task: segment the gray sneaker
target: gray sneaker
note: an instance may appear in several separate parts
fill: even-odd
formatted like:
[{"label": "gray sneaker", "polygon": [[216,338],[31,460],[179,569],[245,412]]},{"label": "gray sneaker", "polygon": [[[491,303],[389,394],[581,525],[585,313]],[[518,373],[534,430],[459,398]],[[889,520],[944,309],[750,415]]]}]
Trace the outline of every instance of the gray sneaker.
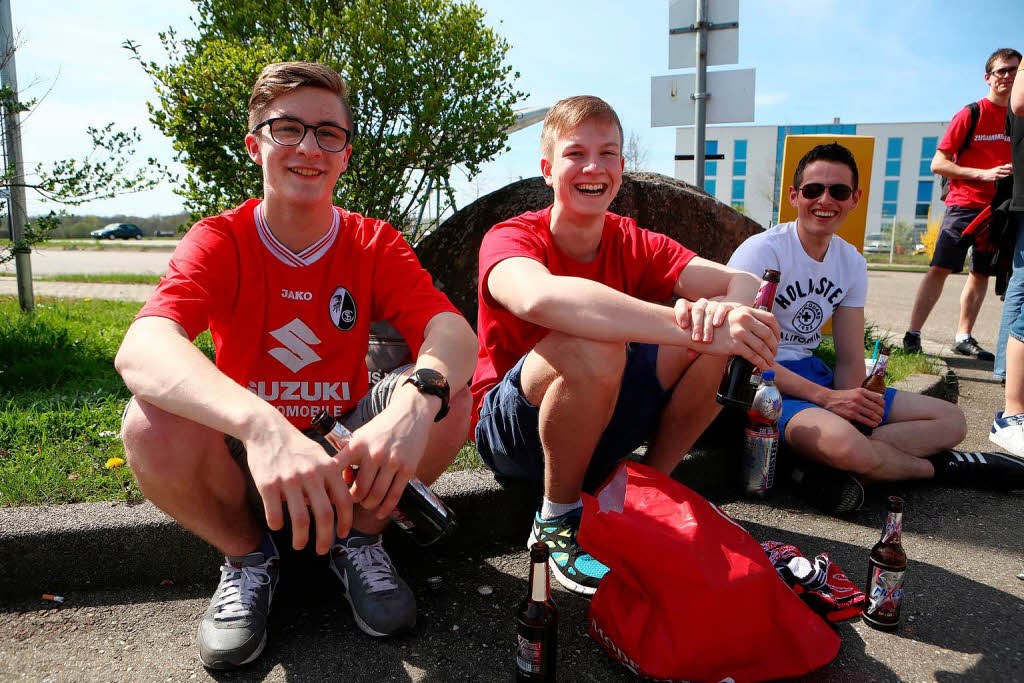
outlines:
[{"label": "gray sneaker", "polygon": [[416,606],[414,596],[406,583],[398,574],[389,556],[382,546],[380,535],[368,536],[353,536],[344,541],[336,541],[330,552],[330,567],[346,587],[345,596],[352,608],[355,619],[360,629],[371,636],[384,637],[414,628],[416,620]]},{"label": "gray sneaker", "polygon": [[221,569],[221,581],[199,626],[198,637],[200,660],[205,667],[212,669],[230,669],[244,665],[256,659],[262,652],[266,643],[266,625],[273,595],[279,577],[278,558],[275,547],[275,554],[267,559],[262,552],[256,552],[240,557],[226,557]]}]

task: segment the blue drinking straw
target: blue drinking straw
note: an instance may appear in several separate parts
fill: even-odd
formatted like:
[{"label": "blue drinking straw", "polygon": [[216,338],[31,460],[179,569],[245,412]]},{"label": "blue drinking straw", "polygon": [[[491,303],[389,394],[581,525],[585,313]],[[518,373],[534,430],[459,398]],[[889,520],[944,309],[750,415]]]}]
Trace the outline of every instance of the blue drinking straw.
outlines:
[{"label": "blue drinking straw", "polygon": [[875,344],[872,358],[872,362],[876,361],[878,356],[880,344],[880,340],[876,340]]}]

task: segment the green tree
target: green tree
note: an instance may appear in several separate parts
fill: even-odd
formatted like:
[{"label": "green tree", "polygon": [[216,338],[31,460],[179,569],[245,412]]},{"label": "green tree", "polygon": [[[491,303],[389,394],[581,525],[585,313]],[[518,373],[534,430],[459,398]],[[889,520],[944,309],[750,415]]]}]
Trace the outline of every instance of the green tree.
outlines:
[{"label": "green tree", "polygon": [[142,59],[137,43],[125,42],[154,83],[158,101],[149,105],[152,122],[174,141],[176,156],[189,170],[179,191],[194,216],[219,212],[262,193],[261,175],[245,154],[246,107],[251,87],[260,69],[269,62],[295,60],[319,61],[337,70],[348,82],[357,131],[352,160],[336,191],[337,203],[362,213],[385,218],[404,230],[414,243],[420,235],[412,223],[431,186],[442,189],[446,208],[455,205],[449,174],[458,165],[470,180],[483,164],[505,148],[505,129],[514,121],[513,104],[525,95],[513,87],[518,74],[503,62],[510,45],[483,22],[484,12],[473,3],[462,4],[449,0],[196,0],[198,38],[180,38],[173,29],[159,35],[168,60],[164,65]]}]

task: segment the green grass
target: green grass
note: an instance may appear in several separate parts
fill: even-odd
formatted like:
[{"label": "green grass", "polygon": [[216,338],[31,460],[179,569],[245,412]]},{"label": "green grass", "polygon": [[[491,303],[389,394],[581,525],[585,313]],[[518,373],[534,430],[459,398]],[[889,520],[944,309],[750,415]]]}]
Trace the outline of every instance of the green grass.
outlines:
[{"label": "green grass", "polygon": [[[117,436],[121,412],[130,395],[113,368],[113,359],[124,333],[140,306],[133,302],[65,300],[40,297],[33,314],[21,314],[16,297],[0,296],[0,487],[0,506],[96,501],[141,497],[128,472],[104,469],[108,458],[123,457],[123,448]],[[206,352],[212,355],[212,341],[206,333],[196,343]],[[122,488],[118,474],[129,488]]]},{"label": "green grass", "polygon": [[[158,284],[160,280],[160,275],[140,274],[108,273],[106,274],[61,274],[49,276],[37,276],[32,279],[36,281],[72,282],[77,283],[122,284]],[[0,273],[0,277],[14,277],[15,273]]]},{"label": "green grass", "polygon": [[[938,374],[938,369],[929,356],[922,354],[905,354],[900,343],[897,343],[891,335],[880,335],[874,325],[868,322],[865,326],[864,343],[866,356],[870,356],[873,351],[876,340],[880,340],[882,345],[886,345],[890,347],[891,352],[885,377],[886,384],[890,386],[894,383],[906,378],[915,373]],[[836,355],[833,336],[824,336],[822,342],[813,354],[821,359],[831,368],[835,367]]]}]

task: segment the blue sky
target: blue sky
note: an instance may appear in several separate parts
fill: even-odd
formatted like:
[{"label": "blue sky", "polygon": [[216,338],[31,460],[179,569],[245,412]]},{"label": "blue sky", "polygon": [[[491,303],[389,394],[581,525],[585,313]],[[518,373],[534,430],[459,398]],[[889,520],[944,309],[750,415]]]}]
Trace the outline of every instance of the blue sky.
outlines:
[{"label": "blue sky", "polygon": [[[985,94],[983,62],[996,47],[1024,47],[1024,2],[963,1],[741,0],[740,9],[739,67],[756,68],[756,124],[825,123],[837,116],[847,123],[947,120],[958,107]],[[170,26],[188,33],[193,5],[185,0],[139,3],[133,0],[105,0],[100,15],[95,4],[57,0],[45,3],[13,0],[13,22],[23,41],[17,56],[19,85],[29,96],[46,97],[25,124],[23,150],[29,164],[83,154],[87,151],[86,126],[115,121],[120,127],[138,126],[145,140],[140,152],[170,161],[172,144],[148,123],[145,101],[155,99],[151,83],[120,45],[128,37],[142,44],[145,58],[163,61],[156,33]],[[564,0],[479,0],[489,23],[512,44],[507,60],[522,75],[517,86],[530,95],[520,106],[545,106],[572,94],[594,94],[607,100],[617,109],[625,130],[640,133],[651,170],[672,174],[675,128],[650,128],[650,77],[668,74],[668,0]],[[511,151],[486,166],[477,181],[460,183],[459,205],[519,178],[538,175],[539,124],[509,136]],[[153,191],[85,205],[80,212],[150,215],[179,211],[182,202],[168,186]],[[30,200],[30,213],[52,208]]]}]

